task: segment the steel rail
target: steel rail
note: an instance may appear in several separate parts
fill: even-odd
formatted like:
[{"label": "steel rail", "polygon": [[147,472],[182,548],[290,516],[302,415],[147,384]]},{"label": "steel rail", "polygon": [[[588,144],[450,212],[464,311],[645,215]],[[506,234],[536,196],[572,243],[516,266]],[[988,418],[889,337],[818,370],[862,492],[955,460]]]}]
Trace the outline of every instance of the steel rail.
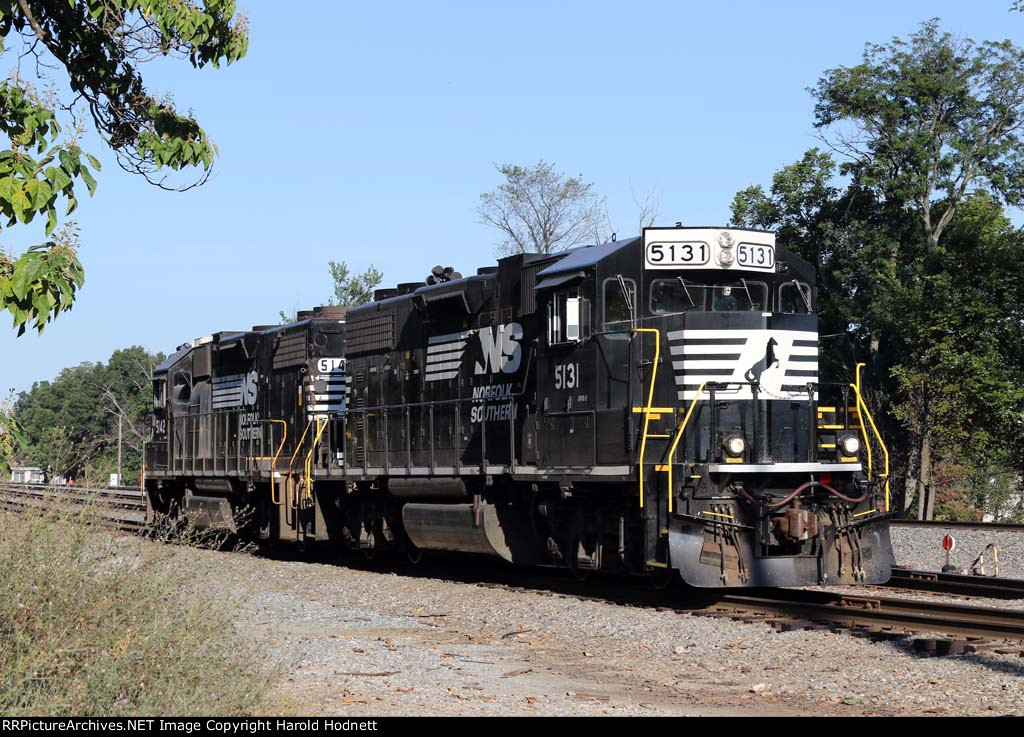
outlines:
[{"label": "steel rail", "polygon": [[709,608],[713,610],[736,611],[758,614],[778,615],[848,627],[860,627],[911,632],[939,632],[948,635],[1024,641],[1024,611],[1009,609],[923,601],[888,597],[857,596],[805,590],[772,589],[767,591],[725,595]]},{"label": "steel rail", "polygon": [[884,587],[974,597],[983,597],[997,599],[1024,599],[1024,580],[1018,579],[925,571],[899,567],[893,567],[891,580]]},{"label": "steel rail", "polygon": [[900,527],[914,527],[940,529],[944,528],[955,529],[973,529],[991,532],[1009,531],[1014,532],[1024,532],[1024,524],[974,521],[947,521],[904,519],[891,519],[889,524]]}]

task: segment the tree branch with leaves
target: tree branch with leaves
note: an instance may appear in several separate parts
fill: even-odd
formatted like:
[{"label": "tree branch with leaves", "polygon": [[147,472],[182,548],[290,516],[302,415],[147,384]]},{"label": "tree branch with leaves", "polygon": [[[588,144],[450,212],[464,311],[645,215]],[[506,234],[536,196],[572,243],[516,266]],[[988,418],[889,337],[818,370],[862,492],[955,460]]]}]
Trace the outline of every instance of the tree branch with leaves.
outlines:
[{"label": "tree branch with leaves", "polygon": [[[72,223],[55,237],[60,219],[72,215],[78,203],[76,184],[83,184],[91,196],[96,191],[99,162],[80,148],[78,140],[85,127],[76,110],[83,109],[97,135],[112,149],[121,167],[164,189],[185,190],[203,183],[209,177],[217,149],[192,115],[179,113],[168,97],[159,98],[147,90],[139,69],[144,62],[165,57],[184,59],[194,68],[232,63],[245,55],[248,45],[247,19],[238,13],[233,0],[0,0],[0,54],[14,53],[17,61],[9,79],[0,85],[0,130],[10,138],[10,148],[0,152],[0,213],[7,228],[45,218],[44,233],[48,240],[18,255],[0,253],[0,308],[10,312],[20,336],[29,325],[39,331],[72,305],[85,280]],[[50,71],[61,70],[71,94],[63,101],[52,92],[42,96],[37,90],[44,85],[56,90]],[[199,176],[172,183],[167,173],[199,169]],[[32,59],[35,84],[26,79],[24,65]],[[61,112],[70,118],[70,127],[57,121]]]}]

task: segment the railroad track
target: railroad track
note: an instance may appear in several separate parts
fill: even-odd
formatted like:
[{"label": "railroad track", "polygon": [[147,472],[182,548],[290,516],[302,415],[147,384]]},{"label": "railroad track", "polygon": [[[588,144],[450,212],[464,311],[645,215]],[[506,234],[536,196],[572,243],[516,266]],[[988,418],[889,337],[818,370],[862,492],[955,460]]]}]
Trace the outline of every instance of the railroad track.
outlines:
[{"label": "railroad track", "polygon": [[69,512],[95,511],[97,520],[111,527],[127,531],[139,531],[145,528],[145,500],[140,490],[127,487],[78,487],[10,484],[0,484],[0,509],[19,511],[24,509],[57,510]]},{"label": "railroad track", "polygon": [[801,629],[846,630],[855,634],[884,640],[929,635],[919,641],[931,643],[930,652],[940,642],[939,652],[958,653],[967,650],[992,650],[1021,653],[1024,642],[1024,610],[923,601],[892,597],[855,595],[803,589],[755,589],[729,592],[689,589],[668,594],[621,581],[598,581],[586,584],[547,576],[539,583],[487,582],[480,585],[588,600],[605,601],[623,606],[652,608],[684,615],[722,617],[749,622],[761,622],[782,631]]},{"label": "railroad track", "polygon": [[891,519],[889,524],[900,527],[912,527],[941,529],[945,528],[954,529],[977,530],[992,532],[1024,532],[1024,524],[971,521],[946,521],[903,519]]},{"label": "railroad track", "polygon": [[947,594],[970,597],[980,597],[996,599],[1024,599],[1024,580],[1016,579],[923,571],[899,567],[894,567],[892,577],[886,586],[890,588],[918,591],[936,594]]},{"label": "railroad track", "polygon": [[[646,606],[699,616],[725,616],[746,621],[762,621],[781,629],[816,627],[842,628],[882,637],[900,637],[920,633],[939,633],[952,638],[983,638],[984,643],[999,639],[1024,643],[1024,610],[922,601],[882,596],[867,596],[798,589],[757,589],[734,592],[687,589],[685,594],[660,592],[615,579],[599,579],[585,584],[553,574],[512,571],[496,567],[493,576],[474,565],[466,568],[466,582],[545,594],[602,600],[626,606]],[[65,487],[0,484],[0,509],[51,508],[74,510],[93,505],[110,526],[137,532],[145,528],[145,500],[138,489]],[[921,591],[996,598],[1024,598],[1024,581],[938,573],[896,568],[890,586]],[[430,575],[451,575],[450,563],[443,563],[444,573]]]},{"label": "railroad track", "polygon": [[725,595],[719,603],[712,605],[711,610],[751,615],[761,618],[799,624],[806,622],[865,630],[870,634],[897,636],[925,633],[938,633],[950,638],[981,638],[985,640],[1010,640],[1024,643],[1024,611],[1011,609],[939,602],[928,602],[899,598],[837,594],[819,591],[783,589]]}]

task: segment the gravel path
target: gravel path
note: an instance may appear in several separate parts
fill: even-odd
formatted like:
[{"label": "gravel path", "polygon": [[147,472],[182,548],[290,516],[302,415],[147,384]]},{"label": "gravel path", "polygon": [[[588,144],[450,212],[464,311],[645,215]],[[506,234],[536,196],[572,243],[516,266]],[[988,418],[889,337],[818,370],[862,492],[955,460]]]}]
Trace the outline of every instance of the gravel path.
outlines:
[{"label": "gravel path", "polygon": [[823,631],[777,633],[767,626],[552,595],[509,590],[414,575],[412,571],[386,572],[179,548],[173,554],[209,583],[213,596],[237,596],[242,603],[236,619],[241,629],[281,664],[279,694],[285,708],[301,714],[350,715],[520,715],[621,714],[625,715],[924,714],[1024,714],[1024,658],[1012,655],[976,654],[942,658],[916,657],[906,639],[884,644]]}]

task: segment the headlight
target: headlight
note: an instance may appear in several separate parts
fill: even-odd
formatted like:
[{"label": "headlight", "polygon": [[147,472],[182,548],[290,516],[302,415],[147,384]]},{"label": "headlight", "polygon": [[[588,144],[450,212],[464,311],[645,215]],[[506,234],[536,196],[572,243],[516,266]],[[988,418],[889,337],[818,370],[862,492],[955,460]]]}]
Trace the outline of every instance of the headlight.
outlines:
[{"label": "headlight", "polygon": [[860,441],[856,436],[850,435],[845,435],[840,440],[840,447],[844,455],[848,457],[856,455],[860,450]]},{"label": "headlight", "polygon": [[727,454],[733,457],[739,457],[745,452],[745,442],[743,438],[738,436],[733,436],[728,438],[727,438],[724,444]]},{"label": "headlight", "polygon": [[735,253],[731,250],[721,250],[718,256],[719,263],[723,266],[730,266],[734,263],[735,259]]}]

